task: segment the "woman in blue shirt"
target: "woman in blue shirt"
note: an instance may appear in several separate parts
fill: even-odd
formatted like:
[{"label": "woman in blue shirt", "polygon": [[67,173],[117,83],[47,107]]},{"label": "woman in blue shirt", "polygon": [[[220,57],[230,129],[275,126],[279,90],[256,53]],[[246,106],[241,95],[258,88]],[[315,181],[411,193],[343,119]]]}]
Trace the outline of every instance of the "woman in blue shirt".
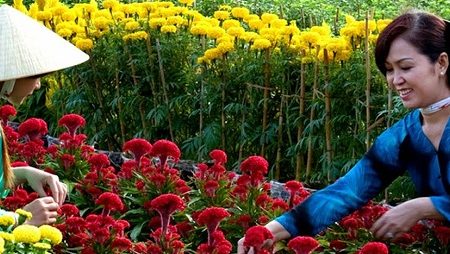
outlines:
[{"label": "woman in blue shirt", "polygon": [[[450,115],[450,87],[448,75],[450,48],[450,24],[437,16],[428,13],[411,11],[397,17],[380,33],[375,50],[376,67],[385,75],[389,87],[397,92],[406,108],[413,109],[409,114],[379,136],[371,148],[355,166],[344,176],[331,185],[315,193],[296,207],[265,225],[274,234],[274,241],[286,239],[300,235],[315,235],[326,229],[330,225],[363,206],[391,183],[397,177],[407,171],[411,177],[417,191],[418,197],[398,205],[389,210],[375,222],[371,230],[376,237],[382,239],[396,238],[408,230],[421,219],[436,219],[450,221],[450,145],[450,125],[448,120]],[[253,252],[243,245],[244,239],[238,241],[238,254]]]},{"label": "woman in blue shirt", "polygon": [[[15,105],[20,105],[28,95],[32,94],[34,90],[40,88],[40,77],[48,73],[63,69],[86,61],[90,57],[41,24],[17,10],[7,5],[0,5],[0,97]],[[17,184],[27,182],[41,197],[26,205],[23,209],[32,213],[32,219],[26,223],[37,225],[55,223],[57,215],[57,210],[64,201],[67,193],[67,187],[59,180],[57,176],[32,167],[19,167],[11,168],[7,148],[5,136],[0,126],[1,133],[0,146],[0,197],[5,198],[8,189]],[[44,189],[47,185],[52,192],[52,196],[48,198]],[[0,214],[7,212],[0,210]]]}]

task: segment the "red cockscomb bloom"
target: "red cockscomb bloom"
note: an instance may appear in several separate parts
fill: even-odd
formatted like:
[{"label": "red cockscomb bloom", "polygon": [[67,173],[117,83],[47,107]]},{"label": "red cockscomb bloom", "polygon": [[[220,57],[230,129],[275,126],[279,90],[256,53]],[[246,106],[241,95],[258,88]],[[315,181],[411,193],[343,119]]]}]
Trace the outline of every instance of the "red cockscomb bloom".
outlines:
[{"label": "red cockscomb bloom", "polygon": [[21,137],[26,136],[28,136],[30,140],[39,140],[43,135],[47,134],[48,130],[47,128],[47,124],[44,120],[37,118],[29,118],[19,125],[18,129],[18,133],[19,133]]},{"label": "red cockscomb bloom", "polygon": [[160,160],[161,170],[165,169],[167,158],[172,157],[176,163],[179,159],[181,155],[181,151],[180,150],[176,144],[168,140],[159,140],[154,143],[150,154],[153,156],[158,157],[159,157]]},{"label": "red cockscomb bloom", "polygon": [[250,156],[245,160],[241,163],[240,168],[242,172],[251,175],[255,173],[267,174],[268,170],[268,163],[266,159],[260,156]]},{"label": "red cockscomb bloom", "polygon": [[60,157],[60,159],[63,164],[64,169],[66,170],[68,169],[75,164],[75,156],[71,154],[62,154]]},{"label": "red cockscomb bloom", "polygon": [[79,216],[80,215],[79,210],[76,205],[65,203],[67,204],[60,205],[62,206],[58,209],[58,213],[59,215],[63,215],[67,217]]},{"label": "red cockscomb bloom", "polygon": [[299,181],[293,180],[289,180],[291,181],[287,181],[284,186],[291,194],[292,195],[299,191],[303,186]]},{"label": "red cockscomb bloom", "polygon": [[274,237],[272,233],[266,227],[257,225],[258,226],[253,226],[249,228],[246,232],[244,240],[244,246],[251,247],[255,248],[254,249],[255,254],[262,253],[262,247],[266,240],[273,240]]},{"label": "red cockscomb bloom", "polygon": [[110,161],[107,155],[105,154],[98,153],[91,156],[88,160],[88,162],[93,170],[96,171],[97,171],[105,167],[111,166],[110,165]]},{"label": "red cockscomb bloom", "polygon": [[58,122],[58,126],[65,126],[71,136],[74,136],[78,128],[83,127],[86,123],[85,119],[81,116],[77,114],[66,114],[60,118]]},{"label": "red cockscomb bloom", "polygon": [[359,254],[388,254],[389,252],[388,248],[384,243],[380,242],[370,242],[361,247]]},{"label": "red cockscomb bloom", "polygon": [[129,152],[134,155],[134,159],[139,165],[142,156],[143,156],[151,152],[152,148],[152,145],[147,140],[139,138],[135,138],[124,143],[123,148],[122,147],[123,152]]},{"label": "red cockscomb bloom", "polygon": [[314,250],[320,246],[318,241],[312,237],[306,236],[297,236],[289,241],[287,246],[293,250],[296,254],[309,254],[313,252]]},{"label": "red cockscomb bloom", "polygon": [[199,215],[197,219],[197,223],[202,226],[206,226],[207,227],[208,235],[208,244],[211,245],[214,239],[212,239],[212,235],[217,229],[221,221],[225,218],[230,216],[230,214],[225,208],[219,207],[209,207],[205,209],[199,214]]},{"label": "red cockscomb bloom", "polygon": [[109,192],[106,192],[101,194],[98,198],[95,203],[96,205],[100,205],[104,207],[104,213],[108,215],[110,211],[119,211],[123,210],[124,206],[123,202],[117,194]]},{"label": "red cockscomb bloom", "polygon": [[185,203],[182,199],[182,198],[177,195],[169,193],[167,194],[163,194],[153,199],[150,203],[151,208],[155,209],[159,214],[161,218],[161,226],[163,235],[165,235],[170,221],[170,217],[175,211],[179,210],[183,210],[185,207]]},{"label": "red cockscomb bloom", "polygon": [[125,237],[115,237],[113,241],[111,243],[111,247],[113,250],[128,251],[132,248],[132,244],[131,240]]},{"label": "red cockscomb bloom", "polygon": [[2,121],[3,126],[6,126],[11,116],[16,116],[17,112],[14,106],[10,105],[4,105],[0,107],[0,117]]},{"label": "red cockscomb bloom", "polygon": [[215,149],[216,150],[212,150],[209,154],[210,157],[214,160],[215,164],[219,164],[222,165],[226,163],[227,161],[227,155],[223,150]]},{"label": "red cockscomb bloom", "polygon": [[205,192],[208,197],[214,197],[217,189],[219,188],[219,184],[218,181],[214,180],[208,180],[205,184],[204,186]]},{"label": "red cockscomb bloom", "polygon": [[448,246],[450,243],[450,227],[442,226],[437,226],[434,228],[434,232],[440,243],[444,246]]}]

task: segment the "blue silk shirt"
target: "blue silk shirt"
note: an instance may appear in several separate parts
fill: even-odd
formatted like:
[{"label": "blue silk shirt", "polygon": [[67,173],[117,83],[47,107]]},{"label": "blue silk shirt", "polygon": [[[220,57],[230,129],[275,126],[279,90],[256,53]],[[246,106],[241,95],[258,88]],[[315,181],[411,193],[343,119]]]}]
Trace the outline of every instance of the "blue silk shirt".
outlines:
[{"label": "blue silk shirt", "polygon": [[430,197],[435,208],[446,220],[450,222],[450,123],[448,122],[443,133],[438,150],[433,145],[423,132],[421,124],[421,115],[419,110],[414,110],[394,125],[382,133],[375,141],[372,147],[352,169],[334,183],[314,193],[305,201],[276,219],[293,237],[299,235],[316,235],[332,224],[361,207],[371,200],[394,180],[407,171],[411,177],[419,197]]}]

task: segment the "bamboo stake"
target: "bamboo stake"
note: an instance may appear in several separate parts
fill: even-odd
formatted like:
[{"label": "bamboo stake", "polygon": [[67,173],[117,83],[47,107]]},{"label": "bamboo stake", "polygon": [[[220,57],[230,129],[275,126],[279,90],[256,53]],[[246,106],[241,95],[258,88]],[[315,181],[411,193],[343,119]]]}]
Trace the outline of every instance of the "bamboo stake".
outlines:
[{"label": "bamboo stake", "polygon": [[126,41],[124,44],[124,48],[125,52],[128,56],[129,65],[131,70],[131,75],[133,82],[134,85],[136,86],[138,83],[136,76],[136,69],[134,65],[132,55],[129,49],[128,50],[128,45]]},{"label": "bamboo stake", "polygon": [[168,95],[167,92],[165,79],[163,66],[161,52],[161,48],[160,44],[159,39],[156,39],[156,48],[157,52],[158,60],[160,75],[161,82],[164,98],[165,103],[168,108],[168,116],[169,131],[171,140],[174,140],[174,136],[173,132],[171,115],[170,111]]},{"label": "bamboo stake", "polygon": [[119,124],[121,132],[121,137],[120,135],[121,141],[121,143],[124,144],[126,140],[125,137],[125,126],[124,122],[123,117],[122,100],[120,98],[119,73],[118,67],[116,65],[115,72],[115,79],[116,97],[118,100],[118,104],[117,102],[118,108]]},{"label": "bamboo stake", "polygon": [[[265,53],[264,72],[264,89],[265,87],[263,94],[263,111],[262,128],[262,132],[264,136],[267,127],[268,109],[268,100],[270,81],[271,72],[270,67],[270,49],[267,49],[263,52]],[[265,140],[261,146],[261,150],[260,155],[264,157],[265,155]]]},{"label": "bamboo stake", "polygon": [[[203,144],[203,120],[204,100],[204,88],[205,82],[202,75],[201,77],[200,84],[201,85],[200,90],[200,96],[199,101],[200,99],[200,106],[199,104],[200,109],[199,118],[199,131],[200,143],[198,151],[198,159],[200,162],[201,158],[201,153],[200,151]],[[203,36],[201,38],[201,44],[203,52],[205,51],[206,47],[206,38],[207,37]],[[204,66],[204,70],[206,71],[206,63]]]},{"label": "bamboo stake", "polygon": [[283,105],[285,100],[284,91],[282,91],[279,110],[278,115],[279,113],[278,124],[277,143],[277,150],[275,164],[275,174],[274,179],[277,180],[280,178],[280,170],[281,172],[280,166],[281,156],[282,158],[281,148],[283,141],[282,142],[283,132]]},{"label": "bamboo stake", "polygon": [[[311,173],[312,169],[313,154],[312,141],[312,135],[313,137],[312,131],[310,131],[308,140],[307,161],[305,179],[309,177]],[[318,61],[314,61],[314,74],[313,89],[313,93],[312,100],[314,104],[314,102],[317,96],[318,90],[317,92],[318,80]],[[315,116],[315,111],[314,107],[312,107],[310,113],[310,123],[314,120]]]},{"label": "bamboo stake", "polygon": [[[152,51],[152,47],[150,39],[150,37],[149,36],[146,40],[146,47],[148,56],[148,60],[150,71],[150,73],[153,73],[153,68]],[[150,81],[150,86],[152,93],[153,103],[153,107],[156,108],[158,104],[157,99],[156,93],[156,89],[155,82],[153,78],[151,78]]]},{"label": "bamboo stake", "polygon": [[333,153],[332,149],[331,138],[332,127],[331,124],[331,100],[329,84],[330,77],[329,76],[329,67],[330,61],[329,63],[328,53],[327,49],[324,49],[324,79],[325,85],[324,89],[325,105],[325,136],[326,144],[327,166],[327,180],[331,182],[331,169]]},{"label": "bamboo stake", "polygon": [[[300,70],[300,86],[299,107],[299,117],[300,121],[298,125],[297,134],[297,142],[301,142],[300,141],[303,135],[304,127],[303,121],[302,119],[305,112],[305,65],[302,61],[301,63]],[[297,152],[296,159],[296,164],[295,179],[300,181],[301,177],[301,173],[304,161],[302,154],[299,152]]]},{"label": "bamboo stake", "polygon": [[368,128],[370,125],[370,117],[371,119],[370,110],[370,106],[371,84],[371,79],[370,62],[369,41],[369,30],[368,28],[369,16],[368,12],[366,12],[365,33],[364,44],[365,42],[365,56],[366,78],[366,136],[365,141],[366,147],[366,151],[368,151],[371,145],[370,138],[370,129]]}]

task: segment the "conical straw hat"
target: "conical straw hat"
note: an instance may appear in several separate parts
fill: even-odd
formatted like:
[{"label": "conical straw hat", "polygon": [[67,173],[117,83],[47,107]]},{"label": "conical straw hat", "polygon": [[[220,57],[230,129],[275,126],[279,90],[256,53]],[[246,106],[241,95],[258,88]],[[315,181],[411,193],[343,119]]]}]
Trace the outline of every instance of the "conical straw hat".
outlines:
[{"label": "conical straw hat", "polygon": [[0,5],[0,81],[16,79],[43,74],[59,70],[76,65],[88,60],[89,56],[61,37],[46,27],[30,17],[7,5]]}]

